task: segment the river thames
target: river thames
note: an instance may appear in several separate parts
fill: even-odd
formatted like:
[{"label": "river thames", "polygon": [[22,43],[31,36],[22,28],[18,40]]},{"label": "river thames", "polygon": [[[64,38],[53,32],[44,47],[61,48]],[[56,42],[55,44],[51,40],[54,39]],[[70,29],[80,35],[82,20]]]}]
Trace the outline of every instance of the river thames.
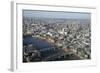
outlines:
[{"label": "river thames", "polygon": [[[44,61],[55,61],[68,60],[79,60],[80,58],[78,56],[71,52],[71,54],[70,54],[67,52],[66,52],[60,48],[55,47],[55,46],[43,39],[37,38],[38,37],[33,37],[29,35],[27,36],[22,37],[24,38],[23,41],[23,46],[27,46],[31,44],[32,44],[32,48],[35,48],[35,50],[39,51],[40,55],[39,58],[37,54],[35,57],[32,57],[32,55],[33,51],[32,53],[27,53],[31,55],[27,55],[31,58],[31,62]],[[23,51],[25,49],[24,47]],[[29,49],[31,48],[26,48]],[[32,50],[34,51],[34,49]],[[24,57],[24,54],[23,55]]]}]

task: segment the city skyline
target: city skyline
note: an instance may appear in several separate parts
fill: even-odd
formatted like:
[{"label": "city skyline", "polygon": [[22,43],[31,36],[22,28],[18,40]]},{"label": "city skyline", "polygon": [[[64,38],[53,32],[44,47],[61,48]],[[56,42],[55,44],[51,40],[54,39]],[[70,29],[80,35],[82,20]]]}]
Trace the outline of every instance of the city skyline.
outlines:
[{"label": "city skyline", "polygon": [[[87,13],[83,13],[67,12],[62,12],[42,11],[31,11],[25,10],[27,11],[23,11],[23,45],[23,61],[24,63],[31,62],[51,61],[55,61],[72,60],[78,60],[91,59],[91,18],[90,20],[91,14]],[[63,20],[62,18],[63,16]]]}]

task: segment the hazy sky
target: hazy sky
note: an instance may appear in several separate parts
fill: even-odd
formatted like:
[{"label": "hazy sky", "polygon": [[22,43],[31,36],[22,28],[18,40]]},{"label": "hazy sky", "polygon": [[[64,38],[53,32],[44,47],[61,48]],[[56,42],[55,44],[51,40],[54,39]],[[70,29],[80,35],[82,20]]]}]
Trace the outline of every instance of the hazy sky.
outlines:
[{"label": "hazy sky", "polygon": [[23,16],[30,17],[34,17],[47,18],[61,18],[74,19],[90,19],[91,18],[91,14],[90,13],[86,13],[72,12],[62,12],[58,11],[60,12],[48,11],[42,11],[28,10],[23,10]]}]

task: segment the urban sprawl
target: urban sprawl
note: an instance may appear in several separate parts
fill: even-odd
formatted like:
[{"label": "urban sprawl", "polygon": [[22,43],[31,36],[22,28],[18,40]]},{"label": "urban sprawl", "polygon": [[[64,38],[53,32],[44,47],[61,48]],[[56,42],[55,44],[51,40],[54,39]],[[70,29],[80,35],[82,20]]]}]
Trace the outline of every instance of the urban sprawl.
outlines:
[{"label": "urban sprawl", "polygon": [[[53,61],[70,60],[78,60],[91,59],[91,24],[89,19],[71,19],[55,18],[43,18],[33,17],[35,18],[29,17],[23,17],[23,62],[29,62],[46,61]],[[32,37],[30,38],[35,39],[35,42],[37,42],[38,46],[35,45],[37,44],[34,44],[34,39],[33,41],[31,40],[30,42],[29,38],[25,38],[27,37]],[[51,45],[50,46],[46,46],[46,44],[43,44],[45,42],[46,42]],[[42,46],[46,48],[43,48],[42,49],[41,44],[43,45]],[[42,40],[43,42],[42,44],[41,42]],[[36,48],[40,46],[40,48]],[[27,41],[24,40],[28,39],[27,40]],[[39,41],[40,40],[40,43]]]}]

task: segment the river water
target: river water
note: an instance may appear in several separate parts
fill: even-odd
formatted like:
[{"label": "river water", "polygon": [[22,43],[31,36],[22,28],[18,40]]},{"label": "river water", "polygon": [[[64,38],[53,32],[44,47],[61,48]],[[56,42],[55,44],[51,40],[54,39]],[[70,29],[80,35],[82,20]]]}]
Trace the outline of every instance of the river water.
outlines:
[{"label": "river water", "polygon": [[[34,39],[32,36],[28,35],[29,36],[24,36],[23,39],[23,45],[27,45],[26,46],[30,44],[32,44],[34,48],[38,49],[36,50],[40,50],[43,49],[41,50],[48,48],[52,47],[51,48],[54,46],[52,45],[48,42],[45,40],[38,38],[34,37]],[[41,58],[45,58],[52,55],[57,53],[61,53],[62,50],[58,50],[58,48],[55,52],[52,48],[51,50],[41,51]],[[80,58],[74,55],[72,56],[68,56],[65,58],[57,59],[58,60],[76,60]],[[63,52],[62,51],[62,53],[63,53]],[[33,60],[34,62],[34,59]],[[55,60],[56,60],[56,59],[55,59]]]},{"label": "river water", "polygon": [[29,36],[24,36],[23,39],[23,45],[27,45],[26,46],[30,44],[32,44],[35,49],[40,50],[44,50],[48,48],[52,48],[50,49],[45,51],[41,51],[41,55],[42,57],[46,57],[51,55],[57,52],[58,51],[55,51],[52,49],[53,45],[52,45],[48,42],[45,40],[35,37],[33,38],[32,36],[28,35]]},{"label": "river water", "polygon": [[23,39],[23,45],[26,45],[33,44],[34,47],[39,50],[42,49],[46,48],[53,47],[50,43],[45,40],[38,38],[34,37],[34,38],[31,36],[24,36]]}]

